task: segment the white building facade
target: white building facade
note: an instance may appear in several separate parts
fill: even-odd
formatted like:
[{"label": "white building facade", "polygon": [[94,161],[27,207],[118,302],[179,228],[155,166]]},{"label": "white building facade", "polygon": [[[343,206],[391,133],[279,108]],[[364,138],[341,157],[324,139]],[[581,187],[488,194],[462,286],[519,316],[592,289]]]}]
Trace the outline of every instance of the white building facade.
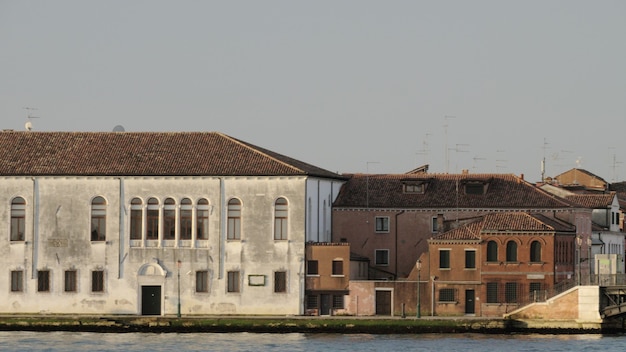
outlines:
[{"label": "white building facade", "polygon": [[0,132],[0,145],[7,153],[0,159],[0,228],[5,235],[0,241],[0,281],[7,285],[0,292],[0,313],[128,314],[133,315],[256,315],[299,315],[304,313],[305,242],[330,240],[331,206],[343,181],[341,176],[217,133],[134,133]]}]

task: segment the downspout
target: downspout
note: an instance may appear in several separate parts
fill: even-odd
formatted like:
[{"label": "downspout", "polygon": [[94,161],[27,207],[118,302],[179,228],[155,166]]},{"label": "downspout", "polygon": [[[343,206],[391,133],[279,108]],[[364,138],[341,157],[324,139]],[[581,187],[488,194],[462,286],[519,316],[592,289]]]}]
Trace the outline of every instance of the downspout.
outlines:
[{"label": "downspout", "polygon": [[125,194],[124,180],[119,176],[119,239],[119,249],[118,258],[119,262],[118,269],[118,279],[123,278],[123,263],[126,257],[125,250],[125,244],[126,242],[124,228],[125,230],[125,217],[126,213],[125,200],[124,194]]},{"label": "downspout", "polygon": [[38,258],[39,236],[39,228],[38,224],[39,216],[39,187],[37,178],[32,178],[33,182],[33,240],[32,259],[32,263],[31,278],[35,279],[37,274]]},{"label": "downspout", "polygon": [[397,279],[398,275],[398,224],[398,217],[403,214],[406,210],[402,210],[401,212],[395,214],[395,256],[394,254],[395,260],[395,278],[393,279]]},{"label": "downspout", "polygon": [[219,177],[220,185],[220,238],[218,258],[219,263],[218,274],[218,279],[222,279],[224,275],[224,264],[225,258],[224,258],[226,235],[226,215],[227,211],[225,211],[226,207],[225,192],[225,182],[223,177]]}]

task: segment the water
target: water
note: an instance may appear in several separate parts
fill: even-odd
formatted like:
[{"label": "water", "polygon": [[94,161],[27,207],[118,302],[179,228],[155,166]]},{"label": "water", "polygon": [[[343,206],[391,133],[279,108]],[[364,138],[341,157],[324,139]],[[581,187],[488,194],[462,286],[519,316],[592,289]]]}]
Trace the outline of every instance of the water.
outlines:
[{"label": "water", "polygon": [[121,334],[56,332],[0,332],[0,351],[119,351],[134,352],[183,351],[271,351],[275,352],[290,351],[324,352],[337,351],[459,351],[502,352],[526,351],[530,352],[561,351],[568,352],[597,350],[602,351],[626,351],[626,335],[503,335],[455,334],[383,335],[355,334],[299,334],[214,333],[164,334],[134,333]]}]

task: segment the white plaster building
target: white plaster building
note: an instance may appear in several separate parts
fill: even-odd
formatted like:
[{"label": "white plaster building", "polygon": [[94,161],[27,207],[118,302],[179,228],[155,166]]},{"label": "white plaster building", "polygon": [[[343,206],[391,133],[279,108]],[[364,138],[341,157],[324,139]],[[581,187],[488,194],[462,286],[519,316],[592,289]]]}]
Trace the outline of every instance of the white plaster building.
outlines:
[{"label": "white plaster building", "polygon": [[330,242],[331,206],[344,179],[339,175],[218,133],[40,132],[5,132],[0,132],[0,255],[0,313],[141,314],[145,315],[236,314],[297,315],[304,312],[305,241]]}]

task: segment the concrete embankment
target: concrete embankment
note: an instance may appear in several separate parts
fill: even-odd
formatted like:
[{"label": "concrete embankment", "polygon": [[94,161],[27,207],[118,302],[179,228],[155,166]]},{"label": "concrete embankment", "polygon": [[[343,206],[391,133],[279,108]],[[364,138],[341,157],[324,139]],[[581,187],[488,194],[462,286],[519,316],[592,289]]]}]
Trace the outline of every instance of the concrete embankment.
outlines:
[{"label": "concrete embankment", "polygon": [[299,333],[358,333],[381,334],[432,333],[477,333],[494,334],[527,333],[561,334],[623,332],[623,330],[614,326],[606,328],[577,326],[573,324],[536,324],[508,319],[456,318],[430,318],[423,319],[408,318],[346,317],[164,317],[111,316],[42,316],[0,316],[0,331],[75,331],[113,333],[136,332],[177,333],[210,332]]}]

